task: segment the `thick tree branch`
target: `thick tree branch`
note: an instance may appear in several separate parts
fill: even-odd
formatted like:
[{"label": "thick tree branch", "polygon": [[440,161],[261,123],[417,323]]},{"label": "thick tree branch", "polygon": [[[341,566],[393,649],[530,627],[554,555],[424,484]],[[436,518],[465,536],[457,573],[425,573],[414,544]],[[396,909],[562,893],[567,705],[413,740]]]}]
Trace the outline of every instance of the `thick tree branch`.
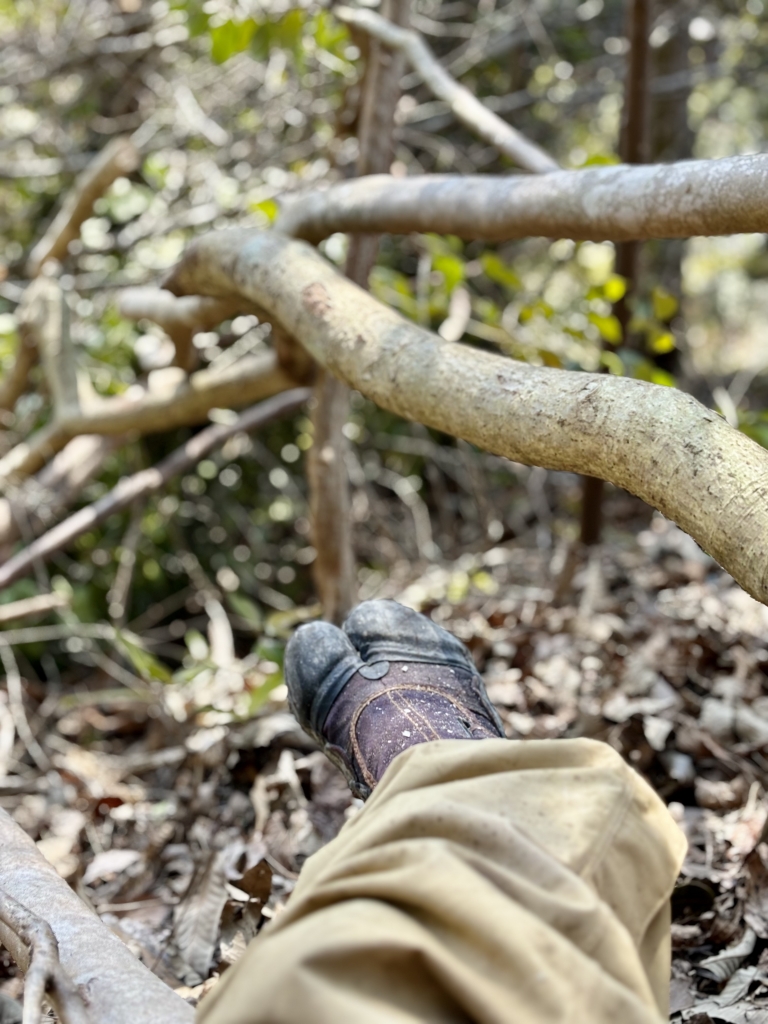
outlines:
[{"label": "thick tree branch", "polygon": [[40,431],[27,442],[16,446],[0,462],[0,485],[16,481],[37,471],[73,438],[81,434],[139,435],[167,430],[204,421],[212,408],[237,408],[289,389],[295,383],[279,365],[273,351],[241,358],[222,372],[202,370],[183,381],[164,385],[156,391],[149,391],[136,398],[121,396],[102,400],[85,413],[54,422]]},{"label": "thick tree branch", "polygon": [[69,243],[79,236],[81,225],[91,214],[95,203],[117,178],[132,173],[139,164],[140,154],[129,137],[119,137],[112,140],[79,177],[60,210],[43,237],[33,248],[27,264],[27,272],[32,277],[37,276],[47,260],[52,259],[62,260],[66,254]]},{"label": "thick tree branch", "polygon": [[[38,851],[34,843],[4,810],[0,809],[0,875],[2,879],[0,939],[23,970],[28,971],[30,939],[24,932],[15,909],[20,905],[27,912],[29,924],[41,921],[50,928],[57,944],[61,968],[71,980],[85,1003],[91,1024],[190,1024],[194,1019],[194,1010],[138,961],[128,949],[77,896]],[[71,1021],[81,1021],[82,1017],[69,1016]]]},{"label": "thick tree branch", "polygon": [[234,290],[265,309],[302,341],[321,365],[383,407],[518,462],[601,477],[638,495],[680,525],[754,597],[768,603],[768,453],[688,395],[638,380],[536,367],[444,340],[402,318],[343,277],[310,247],[272,233],[236,231],[211,234],[196,242],[165,284],[176,294],[232,295]]},{"label": "thick tree branch", "polygon": [[[37,561],[46,561],[55,553],[65,548],[84,533],[94,528],[116,513],[162,489],[171,479],[195,465],[209,453],[235,434],[255,430],[278,417],[296,411],[309,397],[311,392],[306,388],[299,388],[266,400],[243,414],[230,424],[210,426],[197,434],[156,466],[139,472],[122,480],[104,496],[94,503],[81,509],[37,539],[0,567],[0,588],[10,585],[14,581],[30,572]],[[4,608],[0,604],[0,622]]]},{"label": "thick tree branch", "polygon": [[486,107],[467,89],[450,76],[441,65],[419,34],[411,30],[399,27],[372,11],[341,6],[335,9],[334,14],[345,23],[358,27],[390,48],[401,50],[418,76],[437,98],[446,102],[455,116],[472,131],[522,168],[535,173],[544,173],[559,169],[551,156]]},{"label": "thick tree branch", "polygon": [[415,231],[457,235],[465,239],[504,240],[533,236],[618,241],[768,231],[768,155],[761,154],[704,161],[688,161],[667,165],[614,166],[555,172],[537,177],[510,177],[429,175],[400,179],[378,175],[337,184],[324,191],[311,192],[289,203],[276,226],[281,232],[317,243],[335,232],[411,233]]}]

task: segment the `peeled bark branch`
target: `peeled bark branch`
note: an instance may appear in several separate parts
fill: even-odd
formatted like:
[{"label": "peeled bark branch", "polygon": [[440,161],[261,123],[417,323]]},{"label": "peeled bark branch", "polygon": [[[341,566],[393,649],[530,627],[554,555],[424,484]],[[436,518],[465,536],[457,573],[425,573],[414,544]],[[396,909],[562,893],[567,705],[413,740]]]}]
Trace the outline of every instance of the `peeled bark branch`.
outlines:
[{"label": "peeled bark branch", "polygon": [[768,155],[761,154],[704,161],[687,161],[669,165],[611,166],[572,171],[559,171],[536,177],[512,177],[427,175],[400,179],[378,175],[337,184],[324,191],[311,192],[288,203],[276,226],[281,232],[317,243],[335,232],[432,232],[494,242],[532,236],[601,241],[620,241],[768,231]]},{"label": "peeled bark branch", "polygon": [[[29,936],[25,936],[13,906],[20,906],[28,913],[30,922],[41,921],[50,928],[57,944],[61,968],[72,981],[87,1007],[90,1020],[95,1024],[189,1024],[194,1020],[194,1010],[137,960],[128,949],[77,896],[38,851],[34,843],[4,810],[0,809],[0,877],[3,883],[0,898],[0,939],[24,972],[29,969]],[[83,1020],[70,1015],[70,1021]]]},{"label": "peeled bark branch", "polygon": [[472,131],[522,168],[535,173],[544,173],[559,169],[551,156],[482,104],[470,91],[455,80],[441,65],[418,33],[398,26],[370,10],[337,7],[334,12],[341,21],[359,28],[389,47],[403,52],[417,75],[438,99],[445,101],[454,115]]},{"label": "peeled bark branch", "polygon": [[136,147],[130,138],[124,136],[113,139],[79,177],[60,210],[43,237],[34,247],[28,260],[27,271],[31,277],[37,276],[47,260],[52,259],[62,260],[66,254],[70,242],[79,236],[81,225],[91,214],[95,203],[118,177],[129,174],[138,167],[140,156]]},{"label": "peeled bark branch", "polygon": [[266,309],[303,343],[321,365],[383,407],[405,417],[462,438],[490,452],[524,463],[600,477],[636,494],[681,526],[755,598],[768,603],[768,453],[685,393],[636,380],[532,366],[445,340],[407,321],[343,277],[310,247],[274,233],[234,231],[209,234],[193,245],[165,285],[176,294],[240,295]]},{"label": "peeled bark branch", "polygon": [[[210,452],[235,434],[255,430],[279,416],[295,411],[309,398],[310,389],[300,388],[272,398],[254,407],[228,425],[213,425],[200,432],[157,465],[123,479],[98,501],[81,509],[34,541],[0,567],[0,589],[32,571],[36,562],[48,560],[54,554],[64,549],[80,536],[99,525],[112,515],[157,492],[173,478],[196,464]],[[4,609],[0,605],[0,621]]]},{"label": "peeled bark branch", "polygon": [[104,400],[85,413],[54,422],[31,437],[29,441],[16,446],[0,462],[0,485],[16,481],[37,471],[73,438],[82,434],[139,435],[167,430],[204,421],[212,408],[237,408],[289,389],[296,383],[278,364],[277,358],[272,351],[257,355],[245,356],[222,372],[200,371],[183,381],[148,392],[135,399],[121,396]]}]

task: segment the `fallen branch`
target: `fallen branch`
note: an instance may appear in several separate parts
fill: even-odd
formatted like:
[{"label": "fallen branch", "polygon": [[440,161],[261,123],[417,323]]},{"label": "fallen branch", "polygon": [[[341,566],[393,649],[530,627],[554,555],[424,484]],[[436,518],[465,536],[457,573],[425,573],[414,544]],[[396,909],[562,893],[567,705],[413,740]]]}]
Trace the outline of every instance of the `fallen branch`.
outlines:
[{"label": "fallen branch", "polygon": [[559,171],[536,177],[511,177],[428,175],[396,179],[384,174],[337,184],[324,191],[311,192],[289,202],[277,223],[278,231],[316,243],[336,232],[431,232],[457,235],[465,239],[504,240],[533,236],[620,241],[768,231],[768,155],[761,154],[704,161],[686,161],[668,165],[611,166],[572,171]]},{"label": "fallen branch", "polygon": [[438,99],[445,101],[455,116],[472,131],[522,168],[535,173],[546,173],[558,169],[558,165],[551,156],[482,104],[470,91],[455,80],[441,65],[418,33],[398,26],[370,10],[341,7],[334,8],[334,13],[341,21],[359,28],[389,47],[403,52],[416,74]]},{"label": "fallen branch", "polygon": [[222,371],[201,370],[184,380],[175,379],[135,398],[122,396],[101,400],[86,412],[52,423],[12,450],[0,462],[0,486],[28,476],[37,471],[73,438],[80,434],[139,435],[167,430],[204,421],[212,408],[238,408],[291,388],[295,383],[280,366],[273,351],[243,357]]},{"label": "fallen branch", "polygon": [[[73,542],[76,538],[99,525],[112,515],[155,493],[165,486],[169,480],[195,465],[210,452],[235,434],[255,430],[278,417],[295,411],[309,398],[310,390],[300,387],[269,399],[250,409],[230,424],[213,425],[200,432],[154,467],[139,472],[122,480],[98,501],[81,509],[37,539],[0,567],[0,588],[29,573],[37,561],[44,561]],[[0,637],[0,656],[4,649]]]},{"label": "fallen branch", "polygon": [[129,137],[114,138],[99,154],[77,180],[59,212],[40,241],[34,246],[27,264],[27,271],[30,277],[36,277],[48,259],[62,260],[66,254],[69,244],[79,236],[81,225],[91,214],[95,203],[117,178],[131,173],[138,167],[140,156],[136,147]]},{"label": "fallen branch", "polygon": [[[67,976],[73,985],[57,1008],[63,1022],[78,1024],[86,1020],[97,1024],[190,1024],[194,1019],[194,1010],[145,967],[81,900],[38,851],[34,843],[4,810],[0,809],[0,939],[23,971],[30,971],[31,952],[52,953],[57,943],[61,973],[56,979],[60,994]],[[75,994],[79,994],[79,1004],[87,1006],[88,1018],[75,1004]]]},{"label": "fallen branch", "polygon": [[122,316],[133,320],[148,319],[162,328],[174,344],[175,354],[174,364],[191,373],[197,364],[198,358],[192,339],[196,333],[207,331],[239,312],[240,308],[225,300],[214,300],[204,297],[191,297],[177,298],[165,290],[149,287],[133,287],[122,290],[118,299],[118,307]]},{"label": "fallen branch", "polygon": [[768,552],[763,541],[768,532],[768,453],[686,393],[637,380],[532,366],[445,340],[401,317],[342,276],[311,247],[270,232],[232,231],[208,234],[193,245],[165,283],[176,294],[240,295],[264,308],[305,345],[320,364],[384,408],[518,462],[601,477],[636,494],[680,525],[754,597],[768,603]]}]

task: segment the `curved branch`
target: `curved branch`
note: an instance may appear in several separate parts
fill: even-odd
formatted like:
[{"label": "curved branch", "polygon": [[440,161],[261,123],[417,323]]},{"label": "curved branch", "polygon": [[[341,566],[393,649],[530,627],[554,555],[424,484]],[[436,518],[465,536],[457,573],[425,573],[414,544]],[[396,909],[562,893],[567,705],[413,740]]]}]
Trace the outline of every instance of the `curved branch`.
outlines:
[{"label": "curved branch", "polygon": [[[35,540],[0,567],[0,588],[4,587],[30,572],[37,561],[44,561],[73,542],[76,538],[99,525],[112,515],[160,490],[169,480],[195,465],[211,451],[236,434],[258,429],[277,417],[295,411],[306,401],[311,393],[308,388],[298,388],[267,400],[244,413],[231,424],[210,426],[196,435],[157,465],[120,480],[118,484],[96,502],[81,509]],[[0,640],[0,655],[3,649]]]},{"label": "curved branch", "polygon": [[753,596],[768,603],[768,453],[693,398],[678,391],[632,379],[531,366],[442,339],[404,319],[343,277],[310,246],[270,233],[235,231],[210,234],[194,244],[165,285],[176,294],[231,295],[234,290],[263,307],[304,344],[319,363],[384,408],[519,462],[600,477],[633,492],[679,524]]},{"label": "curved branch", "polygon": [[437,98],[446,102],[454,115],[472,131],[522,168],[535,173],[546,173],[558,169],[558,164],[551,156],[482,104],[470,91],[455,80],[440,64],[418,33],[398,26],[370,10],[338,7],[333,11],[340,20],[361,29],[390,48],[402,51],[418,76]]},{"label": "curved branch", "polygon": [[316,243],[336,232],[431,232],[457,235],[465,239],[504,240],[533,236],[620,241],[768,231],[768,155],[761,154],[706,161],[686,161],[668,165],[611,166],[572,171],[559,171],[535,177],[516,177],[428,175],[400,179],[379,175],[349,181],[288,201],[277,223],[278,231]]}]

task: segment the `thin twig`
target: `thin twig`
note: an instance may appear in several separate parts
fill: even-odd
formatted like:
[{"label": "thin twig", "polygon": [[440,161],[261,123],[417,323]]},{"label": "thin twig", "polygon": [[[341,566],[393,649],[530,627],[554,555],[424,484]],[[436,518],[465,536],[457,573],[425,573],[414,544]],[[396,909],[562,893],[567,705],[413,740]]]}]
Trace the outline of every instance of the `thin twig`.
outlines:
[{"label": "thin twig", "polygon": [[68,607],[70,603],[69,595],[62,593],[44,593],[31,597],[0,605],[0,624]]},{"label": "thin twig", "polygon": [[465,87],[453,79],[439,63],[422,38],[416,32],[398,27],[370,10],[337,7],[334,12],[338,18],[348,24],[355,25],[390,47],[402,50],[414,70],[435,96],[447,103],[457,118],[482,139],[495,147],[519,166],[534,173],[545,173],[559,169],[556,161],[536,144],[532,142],[486,107]]},{"label": "thin twig", "polygon": [[6,675],[6,684],[10,710],[16,729],[17,734],[35,763],[42,772],[47,772],[51,767],[50,760],[37,741],[28,722],[24,708],[22,682],[17,663],[11,646],[3,635],[0,639],[0,656]]},{"label": "thin twig", "polygon": [[170,479],[196,464],[210,452],[235,434],[257,429],[279,416],[295,411],[308,399],[310,391],[302,387],[271,398],[247,411],[230,424],[215,424],[200,432],[156,466],[139,472],[122,480],[98,501],[81,509],[36,540],[0,567],[0,588],[8,585],[30,571],[36,559],[46,560],[70,544],[79,536],[103,522],[112,515],[160,490]]},{"label": "thin twig", "polygon": [[74,187],[68,195],[60,211],[42,238],[34,247],[28,260],[27,271],[31,277],[37,276],[47,260],[54,259],[61,260],[66,254],[69,243],[79,236],[81,225],[90,215],[96,202],[118,177],[131,173],[138,166],[140,155],[134,143],[128,137],[119,137],[112,140],[98,155],[77,180]]}]

